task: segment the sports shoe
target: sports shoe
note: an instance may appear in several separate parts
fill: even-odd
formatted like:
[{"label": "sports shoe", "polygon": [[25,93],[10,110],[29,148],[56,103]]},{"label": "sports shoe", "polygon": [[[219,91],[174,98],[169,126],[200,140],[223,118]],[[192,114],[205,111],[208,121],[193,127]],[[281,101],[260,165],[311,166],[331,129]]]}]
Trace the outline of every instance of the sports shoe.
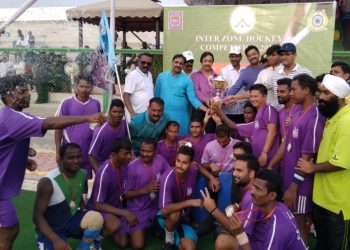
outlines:
[{"label": "sports shoe", "polygon": [[162,247],[162,250],[176,250],[178,249],[176,245],[173,243],[165,242]]}]

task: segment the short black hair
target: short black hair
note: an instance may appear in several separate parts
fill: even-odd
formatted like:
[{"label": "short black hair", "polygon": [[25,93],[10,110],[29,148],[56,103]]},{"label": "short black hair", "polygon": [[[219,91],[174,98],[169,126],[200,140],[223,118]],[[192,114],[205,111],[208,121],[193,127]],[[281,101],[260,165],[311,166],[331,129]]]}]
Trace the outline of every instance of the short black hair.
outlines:
[{"label": "short black hair", "polygon": [[7,104],[5,98],[5,97],[9,95],[15,90],[17,86],[25,86],[27,85],[27,81],[26,78],[20,75],[11,75],[13,76],[8,76],[0,78],[0,96],[2,100],[2,101],[5,105]]},{"label": "short black hair", "polygon": [[251,50],[254,49],[255,50],[259,53],[260,53],[258,48],[257,47],[253,45],[249,45],[245,50],[245,54],[247,57],[247,53]]},{"label": "short black hair", "polygon": [[65,155],[67,150],[70,149],[79,149],[81,152],[81,146],[76,143],[68,143],[63,145],[62,145],[59,150],[59,155],[61,159],[63,159]]},{"label": "short black hair", "polygon": [[278,86],[281,85],[287,85],[289,89],[290,89],[292,81],[292,79],[288,78],[282,78],[277,80],[277,84]]},{"label": "short black hair", "polygon": [[184,145],[180,147],[179,148],[177,152],[177,156],[179,154],[187,155],[190,156],[190,161],[192,161],[194,159],[195,153],[194,149],[191,147]]},{"label": "short black hair", "polygon": [[156,151],[157,147],[157,143],[158,144],[156,139],[155,139],[151,137],[146,137],[142,139],[141,145],[144,144],[149,145],[153,145],[153,146]]},{"label": "short black hair", "polygon": [[277,44],[275,44],[271,46],[266,50],[266,55],[268,55],[268,56],[273,54],[276,53],[278,54],[278,52],[281,48],[281,46]]},{"label": "short black hair", "polygon": [[322,83],[324,78],[327,73],[323,73],[315,77],[316,84],[317,83]]},{"label": "short black hair", "polygon": [[149,53],[145,52],[140,54],[136,57],[139,59],[141,59],[142,56],[144,56],[152,58],[153,61],[153,55]]},{"label": "short black hair", "polygon": [[178,58],[182,58],[185,64],[186,60],[185,56],[184,56],[181,54],[175,54],[172,59],[172,61],[173,61]]},{"label": "short black hair", "polygon": [[174,121],[169,121],[166,125],[165,129],[168,129],[171,125],[176,126],[179,128],[180,126],[178,122]]},{"label": "short black hair", "polygon": [[315,94],[318,88],[317,83],[315,79],[309,75],[305,74],[300,74],[293,77],[293,81],[298,81],[298,83],[303,89],[308,87],[312,95],[316,95]]},{"label": "short black hair", "polygon": [[158,97],[154,97],[150,99],[149,102],[149,106],[154,102],[160,105],[164,106],[164,102],[162,98]]},{"label": "short black hair", "polygon": [[260,168],[259,162],[258,162],[257,158],[252,155],[247,153],[248,154],[237,155],[236,160],[240,160],[246,162],[247,164],[248,169],[255,172],[255,175],[259,172]]},{"label": "short black hair", "polygon": [[200,60],[201,64],[203,60],[207,55],[208,57],[208,55],[212,57],[212,58],[214,62],[214,56],[211,52],[207,51],[203,53],[202,53],[200,57]]},{"label": "short black hair", "polygon": [[236,142],[238,143],[234,144],[233,149],[237,149],[239,148],[243,150],[245,154],[252,154],[252,147],[250,143],[243,141],[239,141],[241,142]]},{"label": "short black hair", "polygon": [[193,122],[198,122],[202,125],[200,126],[204,126],[204,123],[202,118],[198,115],[195,115],[191,117],[190,124]]},{"label": "short black hair", "polygon": [[84,81],[85,81],[91,85],[93,85],[93,81],[92,78],[90,74],[82,74],[78,75],[76,84],[78,85],[81,80]]},{"label": "short black hair", "polygon": [[125,106],[122,100],[120,99],[113,99],[111,102],[110,107],[110,111],[114,106],[117,107],[121,107],[124,111]]},{"label": "short black hair", "polygon": [[276,199],[277,201],[281,201],[283,197],[283,187],[282,180],[279,174],[273,170],[263,169],[259,171],[256,176],[256,179],[260,179],[266,181],[267,183],[266,188],[267,186],[268,193],[275,192],[276,194]]},{"label": "short black hair", "polygon": [[336,62],[335,62],[331,65],[331,69],[333,67],[337,67],[337,66],[342,68],[342,71],[345,73],[349,73],[350,75],[350,65],[344,62],[338,61]]},{"label": "short black hair", "polygon": [[244,106],[244,109],[248,107],[253,109],[253,110],[255,113],[256,115],[257,111],[257,108],[253,106],[251,102],[248,101]]},{"label": "short black hair", "polygon": [[217,137],[222,138],[226,136],[230,137],[231,136],[231,132],[230,128],[226,125],[225,124],[221,124],[221,125],[216,126],[215,133]]},{"label": "short black hair", "polygon": [[122,149],[124,149],[130,151],[132,150],[132,144],[129,139],[125,138],[117,138],[112,142],[111,151],[112,152],[117,153]]},{"label": "short black hair", "polygon": [[249,92],[253,91],[251,90],[256,90],[260,92],[262,95],[266,96],[267,94],[267,89],[263,84],[257,83],[259,84],[255,84],[250,87]]}]

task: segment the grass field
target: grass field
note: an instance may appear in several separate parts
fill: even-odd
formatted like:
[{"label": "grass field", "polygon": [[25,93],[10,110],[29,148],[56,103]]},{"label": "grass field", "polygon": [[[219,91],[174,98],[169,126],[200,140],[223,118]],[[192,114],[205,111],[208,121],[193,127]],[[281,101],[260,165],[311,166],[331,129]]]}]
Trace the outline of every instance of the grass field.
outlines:
[{"label": "grass field", "polygon": [[[17,209],[18,214],[20,223],[20,233],[14,244],[13,250],[33,250],[37,249],[35,241],[36,233],[35,235],[34,226],[32,220],[32,213],[35,194],[34,192],[26,191],[22,191],[20,195],[14,199],[14,203]],[[214,250],[214,242],[212,233],[200,238],[198,244],[198,249],[207,250]],[[162,245],[162,240],[152,237],[151,232],[148,232],[147,243],[145,250],[160,250]],[[105,239],[102,243],[103,250],[107,250],[118,249],[111,240]],[[70,245],[72,249],[76,249],[79,241],[73,239],[69,241]],[[315,242],[314,238],[310,237],[310,250],[312,250]]]}]

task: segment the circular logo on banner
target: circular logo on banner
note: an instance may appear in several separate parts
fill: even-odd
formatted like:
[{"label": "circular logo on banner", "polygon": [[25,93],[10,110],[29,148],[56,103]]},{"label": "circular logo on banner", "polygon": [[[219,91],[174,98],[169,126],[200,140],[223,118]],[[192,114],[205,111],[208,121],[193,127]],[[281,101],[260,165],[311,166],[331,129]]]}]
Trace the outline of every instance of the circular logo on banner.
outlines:
[{"label": "circular logo on banner", "polygon": [[308,28],[313,31],[320,32],[318,31],[323,31],[327,29],[328,22],[328,18],[326,15],[324,10],[320,11],[315,11],[315,9],[309,17],[308,16],[307,24]]},{"label": "circular logo on banner", "polygon": [[241,34],[245,34],[252,30],[253,29],[256,22],[256,16],[254,11],[251,7],[242,6],[237,8],[232,12],[230,23],[231,24],[231,28],[237,33]]}]

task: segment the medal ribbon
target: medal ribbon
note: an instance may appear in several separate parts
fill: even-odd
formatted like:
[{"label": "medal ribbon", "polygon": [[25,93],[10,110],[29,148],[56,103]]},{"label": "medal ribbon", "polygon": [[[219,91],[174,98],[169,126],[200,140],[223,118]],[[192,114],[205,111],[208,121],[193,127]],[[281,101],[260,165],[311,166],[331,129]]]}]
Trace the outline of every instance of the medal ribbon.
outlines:
[{"label": "medal ribbon", "polygon": [[149,181],[150,184],[154,179],[155,175],[156,177],[154,162],[152,159],[152,163],[151,168],[150,170],[146,163],[144,163],[145,170],[146,170]]},{"label": "medal ribbon", "polygon": [[63,171],[61,171],[62,175],[64,179],[67,184],[70,194],[70,201],[75,201],[75,197],[78,185],[77,176],[76,174],[75,177],[75,186],[73,191],[70,183],[67,177]]},{"label": "medal ribbon", "polygon": [[[267,215],[267,216],[261,219],[257,219],[249,218],[240,217],[241,220],[244,221],[255,221],[253,222],[263,221],[268,219],[272,216],[274,212],[276,207]],[[247,214],[251,212],[256,212],[261,210],[258,208],[252,208],[254,209],[249,209],[240,211],[235,213],[236,214],[238,215],[243,214]]]},{"label": "medal ribbon", "polygon": [[120,193],[120,200],[122,203],[123,199],[123,189],[121,177],[121,169],[119,169],[116,167],[114,165],[111,160],[109,162],[118,173],[117,175],[116,173],[116,179],[118,180],[118,184]]},{"label": "medal ribbon", "polygon": [[176,179],[177,189],[180,201],[184,201],[183,200],[184,197],[183,192],[181,192],[179,180],[177,176],[176,177],[176,173],[175,175]]},{"label": "medal ribbon", "polygon": [[288,132],[290,131],[288,129],[291,124],[290,122],[289,126],[286,126],[286,121],[289,117],[291,123],[291,118],[293,110],[295,106],[295,105],[294,103],[290,111],[289,112],[289,113],[284,123],[283,127],[284,135],[282,136],[286,137]]}]

